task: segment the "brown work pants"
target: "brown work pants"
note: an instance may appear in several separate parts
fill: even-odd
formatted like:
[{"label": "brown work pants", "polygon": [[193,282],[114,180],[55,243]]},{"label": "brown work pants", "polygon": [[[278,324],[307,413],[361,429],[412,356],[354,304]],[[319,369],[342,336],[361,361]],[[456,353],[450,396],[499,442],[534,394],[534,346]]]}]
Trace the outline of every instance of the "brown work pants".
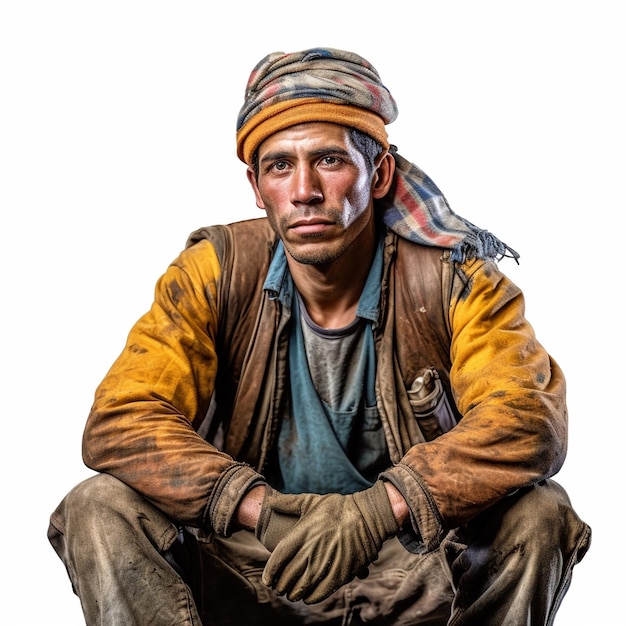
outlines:
[{"label": "brown work pants", "polygon": [[75,487],[52,514],[49,535],[52,545],[65,564],[75,593],[79,596],[87,625],[214,626],[275,626],[304,624],[351,625],[442,625],[511,626],[552,624],[557,610],[569,586],[573,568],[589,547],[590,529],[575,513],[564,490],[552,480],[504,499],[463,528],[450,532],[438,550],[420,556],[407,552],[395,538],[386,543],[366,579],[354,579],[320,604],[292,603],[261,584],[261,575],[268,553],[249,531],[240,531],[227,539],[179,527],[136,492],[109,475],[96,475]]}]

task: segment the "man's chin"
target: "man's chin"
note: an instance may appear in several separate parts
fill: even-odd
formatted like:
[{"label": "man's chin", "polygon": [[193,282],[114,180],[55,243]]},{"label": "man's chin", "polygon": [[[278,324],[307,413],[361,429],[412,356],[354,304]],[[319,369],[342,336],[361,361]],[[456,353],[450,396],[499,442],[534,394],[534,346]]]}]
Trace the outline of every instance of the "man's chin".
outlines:
[{"label": "man's chin", "polygon": [[303,265],[322,266],[327,266],[337,259],[341,253],[334,250],[328,250],[325,246],[312,244],[309,249],[305,249],[301,246],[293,246],[285,245],[286,250],[291,258],[298,263]]}]

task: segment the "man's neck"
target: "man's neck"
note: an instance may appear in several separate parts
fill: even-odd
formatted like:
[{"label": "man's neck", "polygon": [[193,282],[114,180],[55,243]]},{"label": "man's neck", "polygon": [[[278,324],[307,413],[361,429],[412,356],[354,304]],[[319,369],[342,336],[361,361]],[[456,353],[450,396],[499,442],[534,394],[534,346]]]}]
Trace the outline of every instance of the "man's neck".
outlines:
[{"label": "man's neck", "polygon": [[369,273],[376,249],[377,241],[376,231],[373,229],[357,239],[339,258],[327,265],[309,265],[298,263],[287,253],[287,260],[294,283],[312,320],[321,327],[331,329],[345,327],[355,319],[359,300]]}]

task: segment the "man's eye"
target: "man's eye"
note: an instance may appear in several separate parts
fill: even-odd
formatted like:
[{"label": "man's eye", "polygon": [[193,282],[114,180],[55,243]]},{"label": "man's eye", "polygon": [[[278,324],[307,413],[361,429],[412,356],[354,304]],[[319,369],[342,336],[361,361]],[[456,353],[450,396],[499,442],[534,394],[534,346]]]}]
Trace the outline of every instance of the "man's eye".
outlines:
[{"label": "man's eye", "polygon": [[339,164],[339,160],[337,157],[333,156],[327,156],[323,158],[323,163],[328,166],[332,166],[337,164],[338,162]]},{"label": "man's eye", "polygon": [[272,165],[272,169],[276,170],[277,171],[284,171],[288,166],[287,162],[283,161],[277,161]]}]

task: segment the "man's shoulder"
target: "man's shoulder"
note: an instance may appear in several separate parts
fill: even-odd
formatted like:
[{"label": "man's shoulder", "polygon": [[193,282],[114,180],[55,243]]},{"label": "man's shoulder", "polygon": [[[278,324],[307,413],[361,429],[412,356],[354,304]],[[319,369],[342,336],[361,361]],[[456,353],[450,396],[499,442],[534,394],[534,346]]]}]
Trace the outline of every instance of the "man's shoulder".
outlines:
[{"label": "man's shoulder", "polygon": [[403,238],[392,233],[387,233],[388,240],[394,241],[393,245],[396,251],[396,257],[413,268],[425,263],[434,266],[440,267],[444,264],[450,263],[450,250],[445,248],[427,245],[411,241]]},{"label": "man's shoulder", "polygon": [[[262,285],[276,248],[277,239],[266,217],[218,225],[214,225],[198,229],[189,235],[185,249],[179,258],[186,264],[198,266],[200,274],[204,268],[212,264],[215,268],[215,275],[225,278],[225,284],[251,294],[258,289],[258,284]],[[237,277],[235,281],[231,280],[233,276]]]},{"label": "man's shoulder", "polygon": [[186,247],[190,247],[204,240],[208,240],[215,246],[219,253],[229,245],[246,248],[251,251],[256,248],[267,249],[268,245],[275,245],[276,237],[266,217],[239,221],[227,224],[219,224],[200,228],[192,232],[187,239]]}]

